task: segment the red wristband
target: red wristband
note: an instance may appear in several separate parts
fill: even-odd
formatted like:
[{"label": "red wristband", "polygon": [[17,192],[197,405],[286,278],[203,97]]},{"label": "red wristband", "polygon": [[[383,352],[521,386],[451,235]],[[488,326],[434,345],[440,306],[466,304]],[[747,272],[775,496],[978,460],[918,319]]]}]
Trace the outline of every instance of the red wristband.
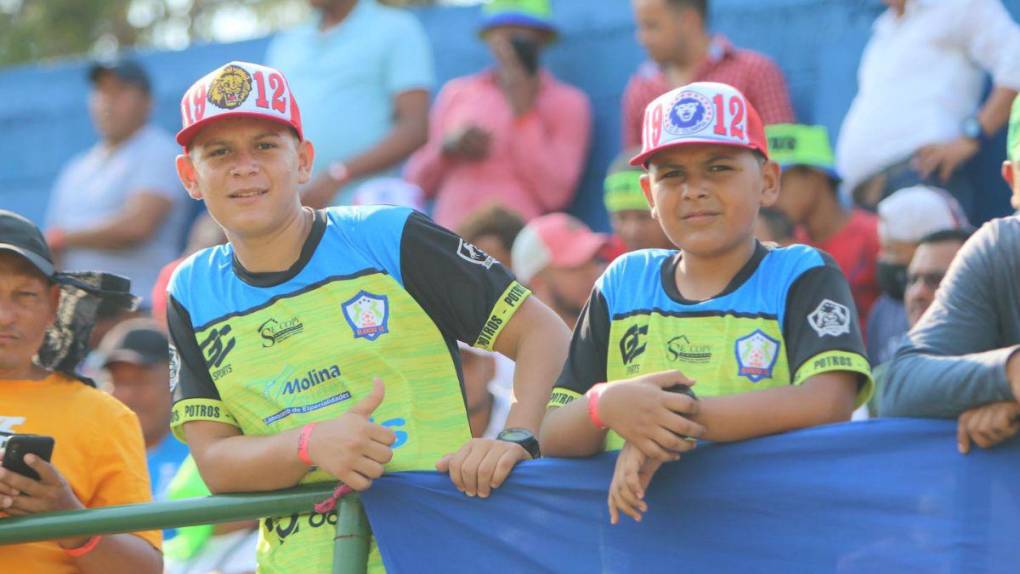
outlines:
[{"label": "red wristband", "polygon": [[102,539],[102,535],[92,535],[82,546],[71,549],[62,549],[69,556],[76,558],[84,556],[94,550],[98,545]]},{"label": "red wristband", "polygon": [[299,436],[298,451],[298,458],[309,467],[316,466],[309,456],[309,445],[311,434],[317,423],[309,423],[302,428]]},{"label": "red wristband", "polygon": [[589,417],[594,425],[600,429],[604,429],[609,428],[603,422],[599,416],[598,405],[600,398],[608,383],[600,383],[595,385],[586,393],[587,399],[587,405]]}]

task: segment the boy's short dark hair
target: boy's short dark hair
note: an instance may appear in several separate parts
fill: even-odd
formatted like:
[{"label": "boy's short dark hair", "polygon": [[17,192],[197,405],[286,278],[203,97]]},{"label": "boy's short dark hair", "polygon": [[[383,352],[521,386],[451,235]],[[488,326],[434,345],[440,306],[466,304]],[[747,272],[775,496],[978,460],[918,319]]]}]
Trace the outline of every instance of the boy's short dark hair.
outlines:
[{"label": "boy's short dark hair", "polygon": [[460,225],[457,230],[458,234],[469,242],[475,242],[479,237],[492,236],[498,238],[500,242],[507,250],[511,250],[515,239],[525,225],[523,218],[516,213],[498,205],[492,205],[473,212]]},{"label": "boy's short dark hair", "polygon": [[958,241],[961,243],[965,243],[973,233],[973,230],[969,228],[960,228],[956,229],[946,229],[933,232],[921,238],[918,245],[923,244],[938,243],[946,241]]},{"label": "boy's short dark hair", "polygon": [[708,13],[708,0],[667,0],[667,4],[674,9],[689,8],[694,9],[701,16],[703,20],[707,21]]}]

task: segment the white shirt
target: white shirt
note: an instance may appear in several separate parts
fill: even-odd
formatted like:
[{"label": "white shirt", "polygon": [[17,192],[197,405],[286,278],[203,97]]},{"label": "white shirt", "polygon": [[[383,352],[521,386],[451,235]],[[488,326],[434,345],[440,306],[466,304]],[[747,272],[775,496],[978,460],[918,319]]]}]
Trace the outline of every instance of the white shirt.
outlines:
[{"label": "white shirt", "polygon": [[513,379],[516,366],[514,361],[499,353],[492,353],[495,363],[495,373],[493,378],[487,385],[489,391],[493,397],[493,402],[488,426],[483,434],[483,438],[495,438],[504,428],[512,405],[514,401],[513,388]]},{"label": "white shirt", "polygon": [[886,10],[874,23],[872,36],[863,53],[858,73],[858,91],[843,122],[836,151],[838,168],[848,189],[894,164],[908,158],[924,145],[953,140],[960,136],[963,120],[979,111],[985,71],[990,73],[996,86],[1020,89],[1020,30],[999,0],[907,0],[904,16],[898,17],[892,9]]},{"label": "white shirt", "polygon": [[107,250],[80,248],[68,249],[63,255],[62,268],[68,271],[105,271],[125,276],[132,280],[131,292],[148,302],[160,269],[180,254],[186,214],[186,194],[176,174],[175,159],[180,150],[169,133],[148,124],[111,151],[100,143],[74,158],[61,172],[52,192],[46,219],[47,225],[70,232],[94,227],[120,210],[131,196],[141,192],[160,194],[170,200],[174,205],[157,232],[149,241],[127,249]]},{"label": "white shirt", "polygon": [[256,557],[259,535],[259,528],[235,531],[209,538],[196,554],[186,561],[178,561],[172,558],[166,558],[165,574],[237,574],[255,571],[257,567]]}]

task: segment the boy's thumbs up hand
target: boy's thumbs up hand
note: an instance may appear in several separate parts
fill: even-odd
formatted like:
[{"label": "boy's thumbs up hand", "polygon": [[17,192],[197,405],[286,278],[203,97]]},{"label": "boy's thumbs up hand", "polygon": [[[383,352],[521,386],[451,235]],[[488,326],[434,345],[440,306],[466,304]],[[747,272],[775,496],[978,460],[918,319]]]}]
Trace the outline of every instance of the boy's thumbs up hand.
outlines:
[{"label": "boy's thumbs up hand", "polygon": [[355,490],[365,490],[371,485],[372,481],[383,474],[383,465],[389,462],[393,455],[391,446],[396,440],[395,433],[390,429],[368,420],[384,400],[385,390],[382,380],[376,377],[373,381],[372,391],[339,417],[319,423],[315,426],[309,438],[308,454],[315,464]]},{"label": "boy's thumbs up hand", "polygon": [[350,409],[347,413],[358,414],[367,418],[371,416],[374,411],[380,406],[384,399],[385,395],[385,386],[380,378],[376,377],[373,380],[373,387],[371,393],[367,396],[363,398]]}]

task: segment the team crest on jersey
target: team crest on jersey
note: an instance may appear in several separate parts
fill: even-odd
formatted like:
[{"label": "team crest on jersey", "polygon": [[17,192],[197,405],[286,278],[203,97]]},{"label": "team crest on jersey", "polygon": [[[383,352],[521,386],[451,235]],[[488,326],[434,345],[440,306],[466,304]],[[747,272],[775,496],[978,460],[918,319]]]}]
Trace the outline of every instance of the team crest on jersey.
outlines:
[{"label": "team crest on jersey", "polygon": [[753,383],[772,377],[773,369],[778,359],[780,345],[779,341],[770,337],[758,328],[751,333],[736,340],[735,345],[736,358],[738,365],[738,376],[746,377]]},{"label": "team crest on jersey", "polygon": [[471,263],[479,265],[489,270],[495,261],[495,259],[474,245],[462,239],[460,239],[457,253],[459,257]]},{"label": "team crest on jersey", "polygon": [[389,312],[387,296],[377,295],[362,290],[352,298],[341,305],[345,319],[351,328],[355,338],[364,338],[370,341],[374,341],[388,332],[388,318]]},{"label": "team crest on jersey", "polygon": [[808,321],[819,337],[830,336],[836,337],[844,334],[848,334],[850,330],[850,313],[848,307],[828,299],[824,299],[808,317]]},{"label": "team crest on jersey", "polygon": [[673,100],[664,127],[666,131],[672,134],[681,136],[700,132],[710,125],[715,117],[711,101],[707,97],[700,93],[692,91],[683,91]]},{"label": "team crest on jersey", "polygon": [[252,91],[252,78],[248,71],[238,66],[228,65],[221,70],[217,77],[211,81],[207,98],[209,102],[222,109],[233,109],[242,105]]}]

